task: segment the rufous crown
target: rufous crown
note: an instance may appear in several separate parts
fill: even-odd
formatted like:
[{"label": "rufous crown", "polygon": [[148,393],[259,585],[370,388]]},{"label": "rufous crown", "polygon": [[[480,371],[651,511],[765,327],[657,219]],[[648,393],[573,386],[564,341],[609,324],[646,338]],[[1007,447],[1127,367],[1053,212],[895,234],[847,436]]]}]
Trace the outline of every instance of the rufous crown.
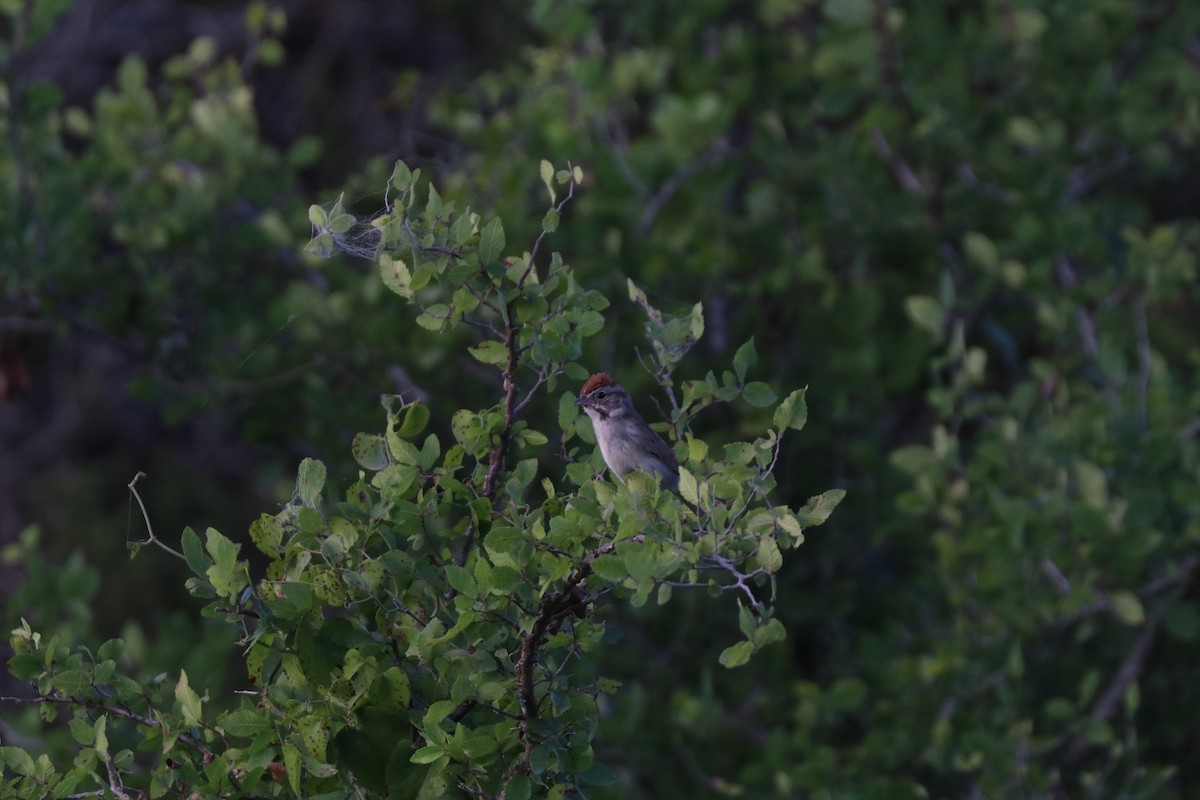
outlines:
[{"label": "rufous crown", "polygon": [[582,387],[580,391],[581,396],[587,395],[599,388],[606,386],[614,386],[618,383],[606,373],[596,373],[589,378]]}]

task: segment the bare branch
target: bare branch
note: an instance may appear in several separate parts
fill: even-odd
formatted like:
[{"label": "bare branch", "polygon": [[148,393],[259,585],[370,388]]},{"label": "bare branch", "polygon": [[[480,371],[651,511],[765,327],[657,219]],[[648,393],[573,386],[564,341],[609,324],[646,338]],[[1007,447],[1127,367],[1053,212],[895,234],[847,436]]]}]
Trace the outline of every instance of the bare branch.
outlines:
[{"label": "bare branch", "polygon": [[658,189],[648,201],[637,226],[637,235],[644,235],[648,233],[661,209],[673,196],[689,178],[708,168],[719,165],[735,151],[724,137],[716,140],[707,150],[681,165]]},{"label": "bare branch", "polygon": [[1147,407],[1149,387],[1152,365],[1152,352],[1149,336],[1147,317],[1147,300],[1143,294],[1135,301],[1133,311],[1137,345],[1138,369],[1136,386],[1137,398],[1137,409],[1139,420],[1142,426],[1146,427],[1148,412]]},{"label": "bare branch", "polygon": [[158,547],[182,560],[186,560],[185,556],[180,552],[172,548],[164,543],[155,536],[149,519],[147,510],[140,496],[135,487],[138,481],[142,478],[146,477],[145,473],[138,471],[129,484],[127,484],[129,490],[140,507],[146,526],[149,537],[145,542],[157,545]]},{"label": "bare branch", "polygon": [[736,582],[730,586],[741,591],[755,612],[760,616],[764,611],[763,605],[754,594],[751,588],[747,585],[746,581],[761,574],[768,574],[766,570],[761,567],[749,573],[741,573],[735,563],[721,555],[714,555],[704,558],[710,563],[714,564],[732,576]]},{"label": "bare branch", "polygon": [[[1123,660],[1110,683],[1094,704],[1089,716],[1094,721],[1107,721],[1116,713],[1130,685],[1139,680],[1145,667],[1150,652],[1157,639],[1167,607],[1163,607],[1149,619]],[[1175,583],[1186,587],[1200,564],[1200,557],[1192,557],[1186,561],[1170,580],[1161,579],[1143,588],[1156,590]],[[1087,739],[1078,734],[1067,742],[1065,756],[1067,762],[1074,762],[1081,758],[1088,748]]]},{"label": "bare branch", "polygon": [[[535,395],[538,390],[545,384],[551,375],[547,374],[544,369],[538,372],[538,377],[534,384],[527,392],[522,400],[518,402],[513,413],[518,414],[525,408]],[[562,370],[556,370],[553,375],[559,374]]]},{"label": "bare branch", "polygon": [[890,163],[894,173],[901,186],[910,193],[923,199],[928,199],[929,191],[915,171],[902,157],[894,151],[883,132],[880,128],[876,127],[870,132],[870,137],[873,148],[879,156]]},{"label": "bare branch", "polygon": [[[523,288],[529,276],[536,268],[536,258],[542,242],[547,232],[546,228],[542,228],[534,243],[530,253],[529,263],[518,281],[518,289]],[[554,208],[559,214],[573,198],[576,184],[574,177],[574,167],[568,162],[568,171],[572,174],[568,184],[567,193],[564,197]]]},{"label": "bare branch", "polygon": [[[577,613],[587,602],[581,585],[591,573],[593,560],[616,550],[616,542],[608,542],[598,548],[580,562],[567,577],[562,588],[555,592],[547,592],[542,598],[537,616],[531,629],[522,636],[516,668],[517,687],[522,719],[520,724],[521,736],[525,742],[524,764],[527,769],[533,745],[528,726],[529,721],[537,719],[540,712],[535,693],[534,674],[540,649],[553,623],[568,614]],[[640,536],[635,536],[625,541],[638,542],[644,539]]]},{"label": "bare branch", "polygon": [[125,792],[124,787],[116,768],[111,759],[107,759],[105,763],[109,779],[109,787],[113,794],[120,800],[129,800],[129,795]]}]

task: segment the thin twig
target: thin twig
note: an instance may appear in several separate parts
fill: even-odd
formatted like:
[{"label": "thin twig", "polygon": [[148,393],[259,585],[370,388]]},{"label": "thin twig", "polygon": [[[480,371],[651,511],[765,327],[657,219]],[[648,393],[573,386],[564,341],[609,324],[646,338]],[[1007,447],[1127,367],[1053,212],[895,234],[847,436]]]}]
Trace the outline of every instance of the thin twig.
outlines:
[{"label": "thin twig", "polygon": [[[55,703],[67,705],[76,705],[127,719],[146,727],[165,730],[159,721],[126,709],[80,698],[52,694],[26,698],[7,696],[0,696],[0,702],[27,704]],[[180,732],[177,739],[206,756],[212,756],[212,751],[201,742],[189,734]]]},{"label": "thin twig", "polygon": [[[528,726],[529,722],[538,718],[540,712],[535,693],[534,674],[540,648],[553,622],[558,618],[574,611],[583,601],[579,596],[580,586],[591,573],[594,560],[615,550],[616,542],[608,542],[595,550],[578,564],[568,576],[561,589],[543,596],[538,613],[530,630],[522,635],[516,670],[518,698],[521,711],[520,735],[525,741],[524,765],[527,769],[534,745]],[[641,537],[636,536],[625,541],[640,541]]]},{"label": "thin twig", "polygon": [[1138,365],[1138,371],[1136,387],[1137,391],[1137,410],[1140,423],[1144,428],[1147,424],[1148,416],[1147,404],[1152,365],[1152,351],[1149,336],[1147,317],[1147,301],[1145,295],[1141,295],[1134,303],[1133,311],[1137,345]]},{"label": "thin twig", "polygon": [[915,171],[902,156],[894,151],[882,129],[875,127],[870,134],[870,138],[873,148],[878,155],[890,163],[896,177],[903,189],[914,195],[923,199],[928,199],[929,191]]},{"label": "thin twig", "polygon": [[638,177],[630,165],[625,155],[629,148],[629,140],[624,127],[619,120],[611,126],[604,118],[597,117],[593,123],[599,130],[600,138],[604,141],[606,148],[619,172],[633,190],[640,196],[649,195],[649,190],[645,183]]},{"label": "thin twig", "polygon": [[[1109,685],[1096,701],[1089,715],[1090,719],[1097,721],[1107,721],[1115,714],[1130,685],[1139,680],[1152,647],[1157,639],[1166,611],[1165,605],[1147,621],[1144,628],[1126,655]],[[1176,583],[1185,589],[1200,565],[1200,557],[1193,557],[1186,560],[1168,582],[1162,578],[1144,587],[1156,590]],[[1065,757],[1068,763],[1076,761],[1086,752],[1088,745],[1087,739],[1081,735],[1077,735],[1068,741]]]},{"label": "thin twig", "polygon": [[129,795],[125,792],[124,787],[116,768],[111,759],[106,759],[105,764],[109,779],[109,786],[113,794],[120,800],[129,800]]},{"label": "thin twig", "polygon": [[768,574],[764,568],[759,568],[749,573],[744,574],[739,571],[736,564],[723,556],[713,555],[704,559],[716,565],[734,577],[736,588],[741,590],[754,610],[760,615],[763,613],[763,606],[746,583],[746,581],[761,574]]},{"label": "thin twig", "polygon": [[[1115,713],[1129,686],[1139,679],[1151,648],[1157,639],[1163,617],[1163,610],[1153,617],[1147,623],[1122,662],[1112,681],[1094,705],[1089,718],[1096,721],[1107,721]],[[1088,740],[1081,735],[1076,735],[1068,741],[1064,756],[1067,763],[1076,762],[1088,749]]]},{"label": "thin twig", "polygon": [[[536,239],[530,253],[529,262],[517,283],[518,289],[522,289],[531,273],[536,269],[536,259],[540,246],[548,231],[543,227]],[[564,197],[554,208],[560,215],[567,204],[573,199],[576,183],[574,176],[574,167],[568,160],[567,169],[571,176],[568,182],[567,193]]]},{"label": "thin twig", "polygon": [[186,560],[184,554],[172,548],[164,543],[155,536],[149,519],[147,510],[140,496],[135,487],[138,481],[142,478],[146,477],[145,473],[139,471],[135,475],[130,483],[127,485],[129,490],[138,504],[142,512],[149,538],[145,543],[155,544],[162,549],[182,560]]},{"label": "thin twig", "polygon": [[[550,376],[544,370],[539,370],[537,379],[534,384],[527,392],[522,400],[517,403],[514,413],[518,414],[525,408],[535,395],[538,390],[546,383]],[[561,373],[561,370],[557,370],[552,374],[556,375]]]},{"label": "thin twig", "polygon": [[[1200,556],[1189,556],[1181,561],[1178,568],[1173,572],[1155,579],[1137,589],[1134,593],[1143,602],[1166,589],[1179,584],[1187,584],[1200,566]],[[1062,629],[1082,619],[1112,610],[1112,604],[1102,593],[1096,592],[1099,599],[1060,618],[1054,622],[1054,629]],[[1062,585],[1052,576],[1048,576],[1060,591]],[[1069,580],[1060,574],[1061,579],[1069,587]],[[1043,561],[1043,572],[1048,568]]]},{"label": "thin twig", "polygon": [[726,139],[723,137],[718,139],[704,152],[680,166],[658,189],[647,203],[640,218],[636,231],[639,236],[647,234],[662,208],[682,186],[692,176],[706,169],[721,164],[734,150]]},{"label": "thin twig", "polygon": [[24,331],[33,332],[48,332],[52,331],[57,323],[51,320],[12,316],[7,317],[0,317],[0,330]]},{"label": "thin twig", "polygon": [[[502,402],[504,418],[504,425],[491,452],[481,494],[495,505],[499,479],[511,444],[512,430],[518,414],[522,411],[549,376],[540,370],[538,380],[524,398],[518,402],[516,378],[520,354],[525,349],[518,344],[519,325],[514,321],[517,297],[512,297],[505,305],[502,312],[495,310],[505,322],[503,342],[507,356],[502,376],[504,393]],[[465,566],[477,537],[477,525],[472,521],[464,535],[463,543],[454,560],[458,566]],[[536,256],[547,231],[543,227],[531,250],[529,263],[518,282],[518,288],[522,287],[536,266]],[[567,194],[555,208],[560,212],[573,197],[575,185],[574,168],[568,161],[568,168],[572,172]]]}]

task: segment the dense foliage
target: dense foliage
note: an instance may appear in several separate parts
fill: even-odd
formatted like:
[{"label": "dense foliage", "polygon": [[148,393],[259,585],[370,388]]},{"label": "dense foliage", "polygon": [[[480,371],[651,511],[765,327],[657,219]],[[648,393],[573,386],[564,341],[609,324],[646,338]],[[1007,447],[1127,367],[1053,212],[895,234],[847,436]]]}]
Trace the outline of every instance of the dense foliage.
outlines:
[{"label": "dense foliage", "polygon": [[[229,747],[264,762],[248,774],[272,791],[301,774],[314,794],[362,771],[362,791],[449,775],[486,794],[529,769],[530,788],[600,779],[593,796],[1014,797],[1190,797],[1197,792],[1199,614],[1195,606],[1200,528],[1200,346],[1196,332],[1197,167],[1200,163],[1200,10],[1186,4],[1075,0],[1057,3],[890,4],[879,0],[630,3],[534,3],[528,35],[502,68],[431,101],[429,123],[452,148],[399,154],[435,172],[439,195],[411,208],[412,231],[392,223],[414,197],[404,171],[381,197],[397,154],[383,154],[346,183],[346,209],[295,195],[294,170],[319,152],[306,142],[282,157],[258,141],[241,73],[199,45],[169,68],[149,70],[131,60],[89,113],[59,108],[53,88],[8,86],[4,146],[4,302],[28,320],[142,344],[140,392],[184,418],[202,397],[231,427],[290,455],[298,438],[330,464],[328,500],[361,488],[336,508],[315,503],[311,462],[291,504],[253,529],[284,567],[358,576],[297,607],[259,617],[254,659],[273,653],[287,705],[236,706],[228,688],[246,686],[236,669],[195,709],[180,667],[131,631],[102,654],[77,593],[96,589],[78,561],[60,583],[27,542],[10,550],[31,577],[10,603],[16,647],[54,644],[175,715],[173,730],[217,754],[215,726],[275,718]],[[563,464],[535,432],[586,459],[588,432],[563,401],[582,375],[569,361],[616,373],[647,403],[656,397],[681,453],[712,470],[755,469],[771,447],[772,501],[793,507],[829,484],[849,490],[845,504],[778,572],[772,612],[743,615],[740,652],[732,598],[677,591],[659,607],[662,581],[699,582],[602,547],[605,526],[634,518],[670,539],[693,511],[670,496],[590,479],[599,462]],[[535,538],[518,586],[487,549],[495,533],[538,524],[610,591],[580,619],[545,637],[569,701],[548,694],[528,755],[511,738],[531,717],[506,683],[437,682],[439,675],[478,670],[481,648],[401,680],[365,632],[387,632],[370,609],[387,589],[418,586],[445,636],[487,638],[479,607],[526,628],[572,579]],[[538,287],[561,282],[517,323],[543,319],[558,298],[608,297],[600,330],[557,323],[518,385],[545,382],[511,421],[496,374],[511,319],[472,304],[477,254],[534,259],[544,229],[570,266],[540,267]],[[5,780],[70,772],[70,752],[96,753],[82,768],[106,780],[105,762],[144,775],[144,764],[101,737],[125,724],[85,706],[71,730],[38,727],[32,712],[4,716],[29,746],[4,752]],[[316,201],[314,251],[382,252],[383,274],[294,254],[304,207]],[[801,436],[771,440],[781,429],[765,387],[807,385],[813,414]],[[402,697],[408,706],[389,746],[349,739],[349,717]],[[192,587],[242,585],[231,543],[206,536]],[[423,539],[372,528],[372,509],[424,495],[416,517],[438,521]],[[388,406],[386,433],[355,439],[362,484],[341,454],[382,390],[428,402]],[[705,335],[678,365],[645,343],[688,334],[699,299]],[[444,571],[365,566],[404,541],[405,553],[435,555]],[[469,271],[434,274],[427,246],[468,255]],[[497,434],[521,491],[486,476]],[[292,602],[254,587],[251,595],[218,601],[239,611]],[[581,176],[532,180],[542,159],[582,164]],[[385,286],[421,304],[420,329],[404,324]],[[789,634],[738,669],[723,669],[759,637]],[[732,552],[775,564],[759,530]],[[32,4],[31,35],[47,34],[57,4]],[[220,788],[225,763],[191,748],[208,782]],[[585,538],[573,525],[610,504],[615,512]],[[404,639],[421,660],[450,643]],[[456,544],[493,528],[460,566]],[[351,599],[346,615],[315,615],[315,605]],[[177,646],[179,630],[164,627],[161,649]],[[345,211],[384,217],[366,228]],[[22,677],[46,665],[17,661]]]},{"label": "dense foliage", "polygon": [[[418,178],[401,162],[388,185],[399,197],[373,222],[383,283],[419,308],[416,324],[434,330],[473,326],[482,334],[470,354],[499,372],[503,394],[492,408],[453,412],[453,445],[423,432],[431,414],[425,405],[393,398],[383,435],[359,433],[351,449],[362,471],[332,515],[322,510],[327,468],[311,458],[301,462],[294,499],[277,515],[264,515],[249,528],[254,545],[271,560],[263,580],[254,582],[236,544],[216,530],[183,533],[181,556],[193,572],[188,590],[208,602],[204,612],[238,628],[249,681],[259,688],[229,711],[209,715],[184,670],[175,684],[142,685],[120,673],[121,640],[75,651],[23,624],[13,632],[12,674],[37,686],[34,699],[52,719],[57,703],[76,710],[69,727],[80,748],[70,771],[11,747],[3,753],[14,776],[5,789],[22,797],[59,797],[81,790],[125,795],[135,787],[157,797],[169,794],[442,797],[450,786],[485,795],[559,797],[616,782],[615,772],[595,761],[592,745],[602,692],[616,693],[621,682],[597,676],[593,653],[611,632],[596,613],[600,599],[666,604],[675,588],[705,588],[737,596],[744,641],[728,646],[719,659],[728,667],[744,666],[756,650],[786,637],[772,605],[783,552],[804,542],[803,528],[824,522],[844,493],[829,491],[796,512],[769,500],[783,434],[807,422],[803,390],[779,402],[767,384],[746,379],[756,357],[752,341],[740,348],[725,378],[685,383],[670,423],[685,450],[678,498],[639,473],[613,485],[594,456],[575,461],[578,412],[570,392],[559,394],[562,451],[572,460],[564,482],[543,477],[539,493],[531,490],[550,437],[522,415],[537,394],[554,391],[561,377],[586,378],[577,362],[583,339],[602,330],[604,297],[581,288],[558,254],[538,264],[540,237],[523,256],[504,258],[504,225],[444,202],[432,186],[422,211],[414,211]],[[739,398],[757,407],[774,405],[773,428],[753,442],[730,443],[719,458],[690,433],[692,415],[713,403]],[[681,323],[653,326],[656,373],[673,399],[672,372],[704,330],[700,306]],[[578,167],[558,172],[543,161],[542,175],[551,198],[542,233],[552,233],[583,172]],[[326,252],[345,240],[356,222],[337,205],[329,213],[314,205],[312,250]],[[139,769],[134,751],[162,754]],[[555,178],[569,190],[556,205]]]}]

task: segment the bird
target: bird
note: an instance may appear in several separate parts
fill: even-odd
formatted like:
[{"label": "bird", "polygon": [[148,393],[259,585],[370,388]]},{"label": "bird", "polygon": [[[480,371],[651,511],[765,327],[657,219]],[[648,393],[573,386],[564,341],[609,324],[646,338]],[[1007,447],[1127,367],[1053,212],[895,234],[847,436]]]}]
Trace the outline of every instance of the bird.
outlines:
[{"label": "bird", "polygon": [[592,374],[583,385],[576,403],[591,419],[603,459],[608,468],[621,480],[631,471],[642,471],[658,477],[665,488],[677,493],[679,482],[679,463],[673,450],[661,436],[654,431],[637,411],[628,392],[615,380],[606,373]]}]

